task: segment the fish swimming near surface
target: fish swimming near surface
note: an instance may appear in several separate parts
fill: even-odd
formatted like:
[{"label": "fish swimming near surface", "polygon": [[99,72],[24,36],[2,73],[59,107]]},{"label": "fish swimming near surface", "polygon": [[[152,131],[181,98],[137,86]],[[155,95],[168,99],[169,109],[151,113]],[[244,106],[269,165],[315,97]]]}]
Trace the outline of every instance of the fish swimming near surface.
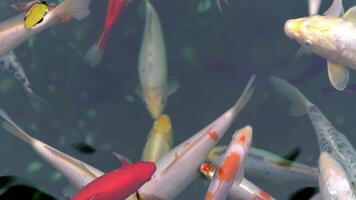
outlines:
[{"label": "fish swimming near surface", "polygon": [[292,104],[290,110],[290,114],[294,116],[299,116],[307,113],[311,121],[317,137],[319,142],[319,146],[320,152],[326,152],[330,154],[343,168],[346,172],[354,188],[356,188],[356,152],[354,148],[348,140],[345,135],[341,133],[337,130],[334,127],[318,108],[311,102],[296,88],[290,84],[286,81],[276,77],[270,77],[270,81],[272,85],[278,92],[289,100]]},{"label": "fish swimming near surface", "polygon": [[162,30],[159,18],[154,8],[148,0],[145,0],[146,8],[146,21],[144,31],[143,40],[140,51],[139,58],[138,68],[140,84],[141,88],[136,90],[136,93],[143,98],[147,108],[153,118],[156,119],[163,111],[166,105],[167,97],[175,92],[178,88],[178,83],[173,80],[168,81],[167,74],[167,68],[166,53]]},{"label": "fish swimming near surface", "polygon": [[87,62],[89,62],[91,67],[93,67],[97,66],[100,62],[104,52],[109,36],[109,34],[113,26],[122,12],[124,8],[126,8],[130,0],[108,0],[108,3],[106,17],[105,21],[104,30],[96,44],[95,44],[89,49],[85,55],[84,60]]},{"label": "fish swimming near surface", "polygon": [[47,104],[49,103],[45,100],[36,95],[33,91],[30,86],[30,83],[25,73],[21,63],[18,61],[17,57],[12,50],[9,52],[1,56],[0,57],[0,69],[7,71],[17,79],[22,85],[29,99],[32,106],[35,110],[39,112],[42,111],[43,104]]},{"label": "fish swimming near surface", "polygon": [[42,22],[28,29],[25,28],[25,22],[24,20],[25,16],[25,12],[19,15],[11,18],[0,23],[0,56],[1,56],[12,50],[20,45],[30,37],[48,28],[57,22],[59,22],[63,16],[70,16],[78,20],[80,20],[88,16],[90,12],[88,8],[92,0],[65,0],[52,10],[47,13],[43,18]]},{"label": "fish swimming near surface", "polygon": [[356,69],[356,48],[355,44],[356,36],[356,7],[350,8],[342,17],[338,16],[343,12],[343,7],[339,5],[330,9],[326,16],[320,16],[318,15],[289,20],[284,24],[284,29],[287,36],[294,39],[302,45],[302,49],[316,54],[326,59],[327,59],[328,76],[333,87],[339,90],[344,90],[349,81],[349,69]]},{"label": "fish swimming near surface", "polygon": [[326,152],[322,152],[320,156],[319,163],[319,187],[320,191],[321,199],[326,200],[355,200],[356,198],[353,188],[349,180],[347,175],[343,169],[335,159],[331,155]]}]

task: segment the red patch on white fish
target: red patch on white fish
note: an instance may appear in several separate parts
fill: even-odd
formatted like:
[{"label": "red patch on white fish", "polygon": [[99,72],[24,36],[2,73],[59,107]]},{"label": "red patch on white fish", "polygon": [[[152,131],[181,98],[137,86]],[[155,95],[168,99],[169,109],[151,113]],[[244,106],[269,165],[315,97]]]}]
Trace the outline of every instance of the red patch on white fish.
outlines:
[{"label": "red patch on white fish", "polygon": [[208,133],[209,137],[209,139],[214,140],[212,141],[217,141],[218,139],[218,135],[216,131],[212,131]]}]

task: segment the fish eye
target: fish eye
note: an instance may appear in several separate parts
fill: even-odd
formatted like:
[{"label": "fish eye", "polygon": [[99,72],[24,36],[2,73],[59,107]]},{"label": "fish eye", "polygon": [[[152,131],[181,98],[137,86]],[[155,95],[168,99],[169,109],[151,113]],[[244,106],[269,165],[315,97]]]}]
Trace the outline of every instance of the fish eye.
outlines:
[{"label": "fish eye", "polygon": [[310,40],[305,40],[304,44],[305,42],[305,45],[310,46],[312,45],[312,41]]}]

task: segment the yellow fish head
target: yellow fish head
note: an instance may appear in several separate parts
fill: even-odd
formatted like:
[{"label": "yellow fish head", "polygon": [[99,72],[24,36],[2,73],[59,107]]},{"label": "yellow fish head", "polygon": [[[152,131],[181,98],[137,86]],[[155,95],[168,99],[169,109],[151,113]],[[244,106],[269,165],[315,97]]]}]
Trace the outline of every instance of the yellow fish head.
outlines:
[{"label": "yellow fish head", "polygon": [[160,89],[161,88],[152,88],[150,89],[146,89],[148,90],[143,93],[145,93],[144,96],[147,108],[153,118],[156,119],[160,116],[165,106],[166,99],[163,95]]},{"label": "yellow fish head", "polygon": [[48,4],[44,1],[40,1],[42,2],[35,3],[31,8],[26,14],[24,20],[24,25],[26,29],[29,29],[38,24],[42,22],[44,18],[48,11]]},{"label": "yellow fish head", "polygon": [[170,136],[172,132],[172,128],[171,121],[169,116],[165,114],[164,114],[160,116],[159,116],[154,123],[154,124],[152,128],[152,132],[156,134],[161,134],[165,136]]}]

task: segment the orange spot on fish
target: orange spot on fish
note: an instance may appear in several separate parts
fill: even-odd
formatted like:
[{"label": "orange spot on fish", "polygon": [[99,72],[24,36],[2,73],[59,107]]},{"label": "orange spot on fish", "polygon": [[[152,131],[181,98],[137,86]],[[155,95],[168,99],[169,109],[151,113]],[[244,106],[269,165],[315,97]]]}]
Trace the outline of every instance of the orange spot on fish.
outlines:
[{"label": "orange spot on fish", "polygon": [[179,154],[177,153],[174,154],[175,159],[178,159],[179,158]]},{"label": "orange spot on fish", "polygon": [[211,168],[211,164],[207,163],[203,163],[200,168],[202,172],[206,172],[205,173],[209,172],[209,171]]},{"label": "orange spot on fish", "polygon": [[212,131],[208,133],[210,139],[214,141],[217,141],[218,137],[218,136],[217,132],[213,131]]},{"label": "orange spot on fish", "polygon": [[273,198],[269,195],[270,194],[264,191],[260,191],[259,194],[260,197],[264,200],[270,200]]},{"label": "orange spot on fish", "polygon": [[213,193],[208,191],[205,197],[205,200],[213,200]]},{"label": "orange spot on fish", "polygon": [[222,181],[227,181],[227,182],[233,179],[235,179],[234,178],[236,171],[240,166],[240,155],[237,153],[231,153],[231,154],[227,156],[224,160],[222,165],[221,166],[218,171],[218,179]]},{"label": "orange spot on fish", "polygon": [[246,143],[247,137],[244,133],[238,140],[238,143],[242,144]]}]

